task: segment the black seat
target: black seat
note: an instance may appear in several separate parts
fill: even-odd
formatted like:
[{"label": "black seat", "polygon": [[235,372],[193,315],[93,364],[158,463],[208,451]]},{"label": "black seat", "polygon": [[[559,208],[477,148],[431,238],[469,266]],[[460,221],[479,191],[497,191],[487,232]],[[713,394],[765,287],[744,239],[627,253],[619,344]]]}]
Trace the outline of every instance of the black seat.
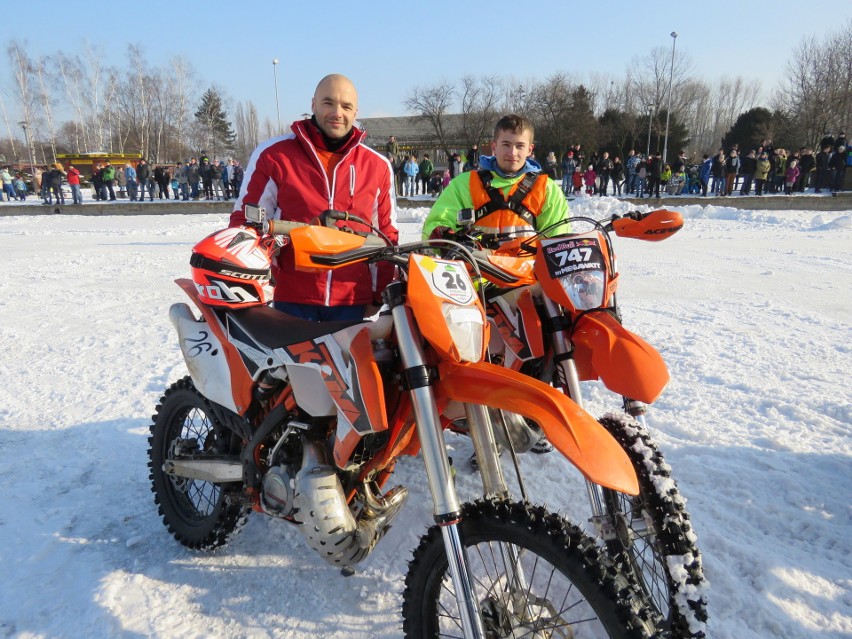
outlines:
[{"label": "black seat", "polygon": [[325,335],[330,334],[351,326],[361,323],[365,320],[317,322],[295,317],[268,306],[258,306],[237,310],[232,310],[227,313],[254,339],[271,348],[278,348],[306,341]]}]

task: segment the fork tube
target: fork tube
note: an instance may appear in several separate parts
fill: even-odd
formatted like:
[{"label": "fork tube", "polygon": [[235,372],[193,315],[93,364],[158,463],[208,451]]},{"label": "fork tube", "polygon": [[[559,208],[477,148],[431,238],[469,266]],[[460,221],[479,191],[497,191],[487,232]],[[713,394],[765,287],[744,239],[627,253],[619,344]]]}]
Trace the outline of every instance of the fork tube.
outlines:
[{"label": "fork tube", "polygon": [[392,306],[392,315],[400,353],[411,395],[416,427],[433,502],[435,520],[441,528],[450,573],[454,586],[464,632],[465,639],[483,639],[485,634],[474,595],[465,548],[460,537],[458,526],[461,516],[461,508],[451,475],[438,411],[428,376],[425,357],[417,328],[409,308],[402,303],[400,296]]},{"label": "fork tube", "polygon": [[507,496],[508,491],[499,461],[499,454],[488,412],[484,406],[477,404],[465,404],[464,407],[470,436],[472,441],[482,480],[485,495]]},{"label": "fork tube", "polygon": [[[415,416],[415,421],[434,505],[434,514],[437,519],[460,515],[460,504],[452,480],[438,412],[430,382],[424,379],[418,387],[412,387],[412,375],[408,379]],[[392,310],[399,349],[405,372],[418,371],[425,377],[426,372],[425,356],[419,340],[415,339],[415,330],[409,309],[401,304]]]},{"label": "fork tube", "polygon": [[[556,364],[561,374],[559,377],[563,380],[565,385],[563,391],[576,403],[582,408],[583,402],[579,378],[575,362],[573,358],[573,347],[564,330],[551,332],[554,357],[558,360]],[[593,518],[600,518],[604,513],[602,493],[600,486],[586,479],[586,486]],[[554,302],[545,296],[543,300],[548,316],[552,318],[562,315],[561,308]]]}]

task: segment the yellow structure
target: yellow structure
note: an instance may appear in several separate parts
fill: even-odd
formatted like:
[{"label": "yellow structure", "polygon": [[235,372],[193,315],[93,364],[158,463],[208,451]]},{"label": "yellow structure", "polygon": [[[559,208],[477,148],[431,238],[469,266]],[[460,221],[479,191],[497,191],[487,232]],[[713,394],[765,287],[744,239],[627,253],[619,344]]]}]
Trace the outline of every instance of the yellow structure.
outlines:
[{"label": "yellow structure", "polygon": [[85,176],[90,175],[95,164],[109,162],[114,165],[123,167],[125,163],[129,163],[135,167],[143,156],[139,153],[114,154],[93,152],[94,153],[68,154],[56,154],[57,161],[66,167],[70,164],[76,167]]}]

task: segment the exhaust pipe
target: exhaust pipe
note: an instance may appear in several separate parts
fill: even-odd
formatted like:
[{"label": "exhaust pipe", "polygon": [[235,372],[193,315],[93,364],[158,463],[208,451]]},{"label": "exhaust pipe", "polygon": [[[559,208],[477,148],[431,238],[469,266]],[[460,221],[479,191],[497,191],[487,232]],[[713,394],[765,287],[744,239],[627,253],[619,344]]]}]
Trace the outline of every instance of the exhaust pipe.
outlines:
[{"label": "exhaust pipe", "polygon": [[243,470],[242,465],[239,461],[217,460],[166,460],[163,464],[163,471],[168,475],[185,478],[206,481],[214,483],[222,483],[241,482],[243,478]]},{"label": "exhaust pipe", "polygon": [[381,497],[374,496],[366,484],[363,492],[364,504],[357,521],[350,510],[341,485],[334,469],[326,463],[325,453],[321,444],[303,439],[303,465],[295,479],[294,520],[302,524],[300,528],[311,548],[330,564],[343,567],[353,566],[367,557],[401,510],[408,496],[408,489],[398,486]]}]

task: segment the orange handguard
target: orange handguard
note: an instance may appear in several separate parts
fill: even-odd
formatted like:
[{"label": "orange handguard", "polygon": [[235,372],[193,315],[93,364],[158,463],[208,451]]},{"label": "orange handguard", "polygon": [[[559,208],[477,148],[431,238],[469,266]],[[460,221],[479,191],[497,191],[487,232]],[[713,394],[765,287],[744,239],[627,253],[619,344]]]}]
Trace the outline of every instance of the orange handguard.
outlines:
[{"label": "orange handguard", "polygon": [[660,209],[650,212],[639,220],[626,217],[616,219],[611,223],[616,236],[651,241],[660,241],[666,239],[678,231],[683,227],[683,216],[678,212]]}]

